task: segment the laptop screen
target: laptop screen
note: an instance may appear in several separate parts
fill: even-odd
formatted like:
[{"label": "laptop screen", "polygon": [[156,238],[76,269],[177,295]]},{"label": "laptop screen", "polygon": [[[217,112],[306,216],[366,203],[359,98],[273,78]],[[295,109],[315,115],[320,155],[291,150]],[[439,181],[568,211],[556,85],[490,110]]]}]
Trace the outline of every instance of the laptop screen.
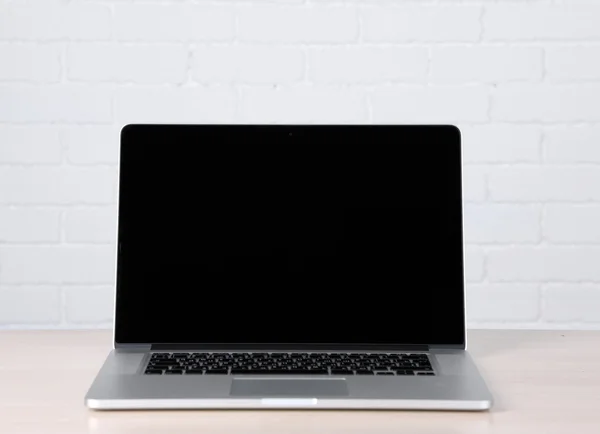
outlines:
[{"label": "laptop screen", "polygon": [[378,344],[460,344],[464,343],[463,270],[460,136],[454,127],[358,126],[129,126],[123,130],[120,166],[119,235],[116,316],[116,342],[121,343]]}]

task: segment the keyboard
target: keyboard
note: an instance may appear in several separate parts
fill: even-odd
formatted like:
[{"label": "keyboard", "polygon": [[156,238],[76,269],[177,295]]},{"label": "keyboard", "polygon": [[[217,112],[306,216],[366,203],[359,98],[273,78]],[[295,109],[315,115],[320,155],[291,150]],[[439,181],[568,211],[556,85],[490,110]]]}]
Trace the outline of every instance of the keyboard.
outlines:
[{"label": "keyboard", "polygon": [[148,375],[282,375],[386,375],[390,376],[399,375],[417,375],[434,376],[435,372],[427,355],[422,353],[409,354],[357,353],[223,353],[199,353],[195,352],[185,353],[153,352],[143,372]]}]

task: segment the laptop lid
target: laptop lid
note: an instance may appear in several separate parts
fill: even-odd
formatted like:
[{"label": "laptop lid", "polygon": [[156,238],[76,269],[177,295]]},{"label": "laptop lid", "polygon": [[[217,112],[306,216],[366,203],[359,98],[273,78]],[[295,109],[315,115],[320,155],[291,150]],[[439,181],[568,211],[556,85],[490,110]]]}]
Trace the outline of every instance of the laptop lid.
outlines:
[{"label": "laptop lid", "polygon": [[411,345],[464,347],[465,337],[460,132],[453,126],[435,126],[131,125],[124,127],[121,138],[115,344],[195,344],[249,347],[331,348],[383,348]]}]

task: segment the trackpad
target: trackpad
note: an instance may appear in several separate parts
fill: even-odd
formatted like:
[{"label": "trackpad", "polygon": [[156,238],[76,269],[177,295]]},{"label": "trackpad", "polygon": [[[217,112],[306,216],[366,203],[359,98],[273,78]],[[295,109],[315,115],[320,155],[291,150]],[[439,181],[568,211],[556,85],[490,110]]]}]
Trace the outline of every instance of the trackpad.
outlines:
[{"label": "trackpad", "polygon": [[238,378],[233,380],[230,394],[233,396],[249,396],[274,397],[278,396],[293,397],[315,397],[348,396],[347,382],[343,379],[250,379],[244,379]]}]

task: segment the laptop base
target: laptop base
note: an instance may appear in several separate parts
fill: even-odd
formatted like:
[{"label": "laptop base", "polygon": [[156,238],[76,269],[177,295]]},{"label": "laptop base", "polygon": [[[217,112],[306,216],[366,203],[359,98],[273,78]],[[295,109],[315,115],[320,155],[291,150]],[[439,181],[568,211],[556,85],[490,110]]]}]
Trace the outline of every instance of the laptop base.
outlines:
[{"label": "laptop base", "polygon": [[117,349],[111,352],[85,398],[85,403],[89,408],[97,410],[182,409],[332,409],[413,410],[458,410],[473,411],[490,409],[492,402],[491,395],[468,353],[462,350],[440,350],[427,353],[436,373],[432,376],[403,376],[277,375],[145,375],[144,371],[151,354],[145,351]]}]

